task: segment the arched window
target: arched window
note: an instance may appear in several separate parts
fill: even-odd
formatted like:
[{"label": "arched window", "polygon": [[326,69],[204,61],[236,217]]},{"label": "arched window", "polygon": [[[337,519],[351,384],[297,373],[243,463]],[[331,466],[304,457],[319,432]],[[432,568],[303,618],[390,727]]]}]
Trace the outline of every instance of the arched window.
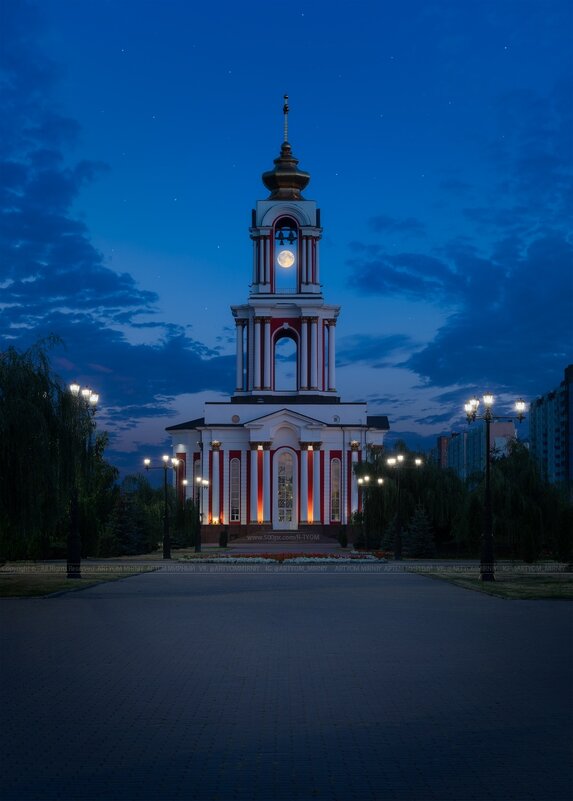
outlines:
[{"label": "arched window", "polygon": [[330,500],[331,514],[330,516],[331,522],[340,522],[341,518],[341,464],[340,459],[336,458],[331,460],[330,473]]},{"label": "arched window", "polygon": [[230,522],[240,522],[240,461],[237,457],[230,460],[229,490],[230,494]]},{"label": "arched window", "polygon": [[293,336],[288,334],[279,336],[275,339],[274,354],[274,391],[296,391],[298,388],[298,382],[297,378],[298,370],[298,352],[297,343]]},{"label": "arched window", "polygon": [[293,522],[294,506],[294,486],[293,482],[294,470],[293,456],[290,452],[285,451],[280,454],[278,464],[278,521],[280,525]]}]

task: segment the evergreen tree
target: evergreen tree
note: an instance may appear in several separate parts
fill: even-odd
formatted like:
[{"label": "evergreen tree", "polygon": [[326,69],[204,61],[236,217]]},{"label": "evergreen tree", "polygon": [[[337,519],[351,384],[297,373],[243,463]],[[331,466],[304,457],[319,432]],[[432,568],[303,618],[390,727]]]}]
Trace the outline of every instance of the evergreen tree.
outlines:
[{"label": "evergreen tree", "polygon": [[397,524],[397,518],[395,515],[386,526],[383,531],[381,546],[384,551],[391,551],[393,554],[395,545]]},{"label": "evergreen tree", "polygon": [[420,504],[418,504],[403,536],[403,549],[406,556],[417,558],[431,558],[435,556],[436,552],[433,531],[425,508]]}]

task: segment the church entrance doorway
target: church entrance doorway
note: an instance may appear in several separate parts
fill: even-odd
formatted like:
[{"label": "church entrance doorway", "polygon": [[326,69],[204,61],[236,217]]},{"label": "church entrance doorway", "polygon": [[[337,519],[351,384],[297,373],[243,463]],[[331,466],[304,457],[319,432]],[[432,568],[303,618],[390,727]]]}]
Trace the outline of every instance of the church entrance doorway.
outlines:
[{"label": "church entrance doorway", "polygon": [[273,497],[273,529],[278,530],[296,530],[298,526],[298,507],[296,493],[297,482],[296,469],[296,462],[291,449],[281,449],[275,455]]}]

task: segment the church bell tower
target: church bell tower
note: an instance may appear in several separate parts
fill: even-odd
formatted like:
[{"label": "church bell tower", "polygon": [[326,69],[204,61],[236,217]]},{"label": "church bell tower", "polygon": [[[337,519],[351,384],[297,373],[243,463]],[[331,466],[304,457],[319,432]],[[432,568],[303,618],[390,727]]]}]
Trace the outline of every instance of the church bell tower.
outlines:
[{"label": "church bell tower", "polygon": [[[231,307],[236,324],[236,387],[232,402],[276,402],[279,397],[292,402],[339,402],[335,381],[335,329],[340,307],[324,304],[320,279],[319,247],[321,238],[320,213],[315,201],[305,199],[302,194],[311,177],[299,168],[288,139],[288,96],[284,96],[284,139],[273,169],[262,174],[263,185],[271,192],[266,199],[258,201],[252,212],[251,237],[253,244],[253,270],[248,303]],[[277,351],[284,339],[292,340],[291,357],[294,368],[294,380],[287,390],[279,385],[277,368],[280,358]]]},{"label": "church bell tower", "polygon": [[336,389],[335,362],[335,335],[340,306],[325,304],[322,292],[319,252],[322,230],[317,203],[302,196],[311,177],[299,168],[288,140],[288,97],[284,100],[284,139],[272,170],[263,173],[262,180],[269,194],[253,209],[250,233],[253,246],[252,278],[247,303],[231,307],[236,326],[236,382],[230,399],[204,402],[204,416],[168,427],[180,466],[176,480],[180,501],[191,495],[202,515],[201,540],[217,542],[219,526],[228,524],[230,538],[245,536],[267,542],[270,532],[297,531],[314,541],[335,536],[361,507],[362,497],[357,481],[357,465],[382,446],[388,423],[386,416],[369,414],[365,401],[342,402]]}]

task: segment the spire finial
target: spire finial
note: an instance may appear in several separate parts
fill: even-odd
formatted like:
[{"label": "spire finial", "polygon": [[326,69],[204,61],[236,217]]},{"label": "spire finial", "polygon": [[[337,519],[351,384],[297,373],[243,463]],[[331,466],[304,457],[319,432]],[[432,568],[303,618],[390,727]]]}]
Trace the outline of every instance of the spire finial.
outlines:
[{"label": "spire finial", "polygon": [[288,142],[288,114],[289,110],[288,101],[288,95],[284,94],[284,99],[283,111],[284,117],[284,142]]}]

